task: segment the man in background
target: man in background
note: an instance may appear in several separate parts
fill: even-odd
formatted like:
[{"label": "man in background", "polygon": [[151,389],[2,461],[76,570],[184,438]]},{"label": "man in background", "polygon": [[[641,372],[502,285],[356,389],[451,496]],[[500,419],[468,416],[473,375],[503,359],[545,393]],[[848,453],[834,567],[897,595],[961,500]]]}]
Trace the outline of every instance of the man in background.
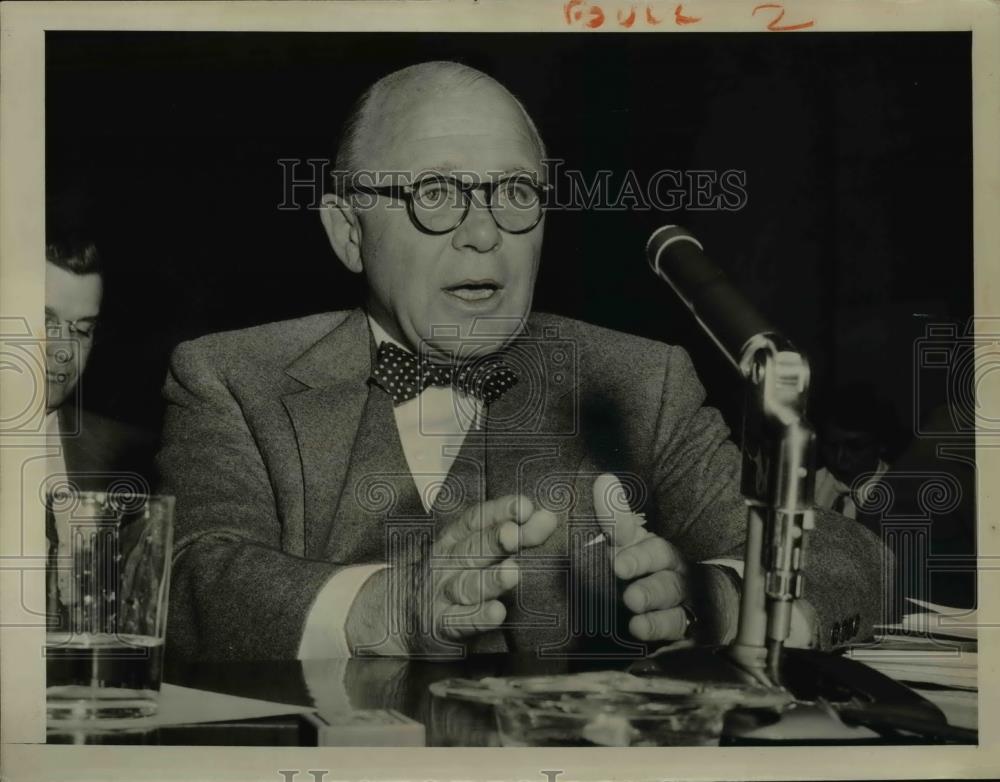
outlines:
[{"label": "man in background", "polygon": [[867,498],[879,480],[889,470],[889,463],[884,459],[887,422],[892,413],[868,385],[854,385],[845,388],[837,393],[830,412],[823,422],[821,428],[820,449],[823,466],[816,472],[815,501],[818,507],[826,508],[852,519],[857,519],[859,506],[864,508]]},{"label": "man in background", "polygon": [[98,332],[104,289],[103,267],[97,247],[91,239],[81,234],[68,234],[50,237],[46,247],[45,305],[46,434],[61,447],[50,459],[49,476],[68,475],[82,488],[103,488],[118,472],[138,479],[137,488],[147,492],[155,439],[141,430],[82,408],[81,382]]}]

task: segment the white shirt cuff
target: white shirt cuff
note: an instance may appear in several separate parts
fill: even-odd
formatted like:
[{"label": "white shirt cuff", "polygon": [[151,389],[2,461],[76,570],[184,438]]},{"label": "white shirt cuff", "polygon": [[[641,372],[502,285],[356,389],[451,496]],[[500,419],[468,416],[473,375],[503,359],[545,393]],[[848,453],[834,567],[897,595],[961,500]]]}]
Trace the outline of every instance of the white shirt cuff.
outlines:
[{"label": "white shirt cuff", "polygon": [[308,615],[298,653],[299,660],[352,657],[346,637],[345,628],[349,611],[359,591],[370,577],[387,566],[383,564],[346,567],[335,574],[324,586],[318,595]]},{"label": "white shirt cuff", "polygon": [[[812,611],[807,612],[801,604],[804,600],[800,598],[793,603],[792,614],[789,636],[785,643],[786,648],[809,648],[813,646],[813,640],[814,630],[809,619],[809,615]],[[704,561],[700,564],[724,566],[734,570],[742,581],[744,570],[744,560],[718,558]]]}]

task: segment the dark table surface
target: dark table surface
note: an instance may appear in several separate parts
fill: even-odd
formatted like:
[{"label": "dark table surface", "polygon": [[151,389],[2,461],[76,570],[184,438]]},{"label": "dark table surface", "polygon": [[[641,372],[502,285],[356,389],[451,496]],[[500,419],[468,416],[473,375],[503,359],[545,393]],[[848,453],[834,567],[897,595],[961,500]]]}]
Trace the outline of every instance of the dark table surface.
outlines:
[{"label": "dark table surface", "polygon": [[[348,660],[234,662],[188,662],[166,659],[164,682],[191,688],[280,703],[316,708],[320,714],[337,709],[393,709],[424,726],[426,746],[498,746],[499,742],[493,707],[434,697],[429,690],[431,683],[452,677],[475,678],[486,676],[555,674],[588,670],[624,670],[636,660],[606,658],[545,660],[533,655],[477,655],[454,661],[427,661],[386,658],[355,658]],[[49,731],[48,743],[274,746],[308,746],[317,744],[315,725],[300,716],[289,716],[165,727],[142,731],[106,733],[97,731],[64,733]],[[826,668],[826,679],[854,679],[853,687],[860,688],[872,702],[913,706],[914,693],[864,667],[847,668],[846,677],[838,669],[843,658],[824,655],[803,657],[798,666],[812,680],[816,670]],[[804,744],[843,743],[848,734],[834,729],[832,723],[828,742],[823,740],[823,726]],[[884,737],[861,743],[914,743],[897,736],[887,742]],[[712,657],[693,649],[695,661]]]}]

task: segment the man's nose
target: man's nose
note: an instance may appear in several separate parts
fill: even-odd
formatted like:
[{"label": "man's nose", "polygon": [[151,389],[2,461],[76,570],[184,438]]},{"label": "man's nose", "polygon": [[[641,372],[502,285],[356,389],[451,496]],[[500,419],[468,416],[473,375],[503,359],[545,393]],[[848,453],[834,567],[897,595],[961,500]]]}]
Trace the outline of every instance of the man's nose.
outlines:
[{"label": "man's nose", "polygon": [[474,198],[470,204],[469,211],[464,221],[455,231],[453,235],[453,245],[458,249],[471,248],[482,253],[489,252],[499,246],[502,240],[501,233],[487,205]]}]

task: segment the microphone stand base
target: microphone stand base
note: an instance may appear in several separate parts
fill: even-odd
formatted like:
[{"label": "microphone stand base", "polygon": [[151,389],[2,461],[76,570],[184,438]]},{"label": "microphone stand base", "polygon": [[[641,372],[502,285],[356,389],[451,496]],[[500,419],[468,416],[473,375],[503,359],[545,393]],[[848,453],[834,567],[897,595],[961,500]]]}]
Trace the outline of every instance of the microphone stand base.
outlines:
[{"label": "microphone stand base", "polygon": [[[904,723],[948,725],[945,716],[939,708],[904,685],[861,663],[841,655],[810,649],[786,649],[782,653],[780,664],[781,684],[800,703],[820,704],[835,715],[839,707],[850,709],[852,714],[862,714],[866,708],[878,713],[904,715]],[[726,646],[687,646],[679,648],[668,647],[630,665],[627,671],[638,676],[663,676],[678,680],[695,682],[708,687],[762,686],[759,677],[739,665]]]}]

